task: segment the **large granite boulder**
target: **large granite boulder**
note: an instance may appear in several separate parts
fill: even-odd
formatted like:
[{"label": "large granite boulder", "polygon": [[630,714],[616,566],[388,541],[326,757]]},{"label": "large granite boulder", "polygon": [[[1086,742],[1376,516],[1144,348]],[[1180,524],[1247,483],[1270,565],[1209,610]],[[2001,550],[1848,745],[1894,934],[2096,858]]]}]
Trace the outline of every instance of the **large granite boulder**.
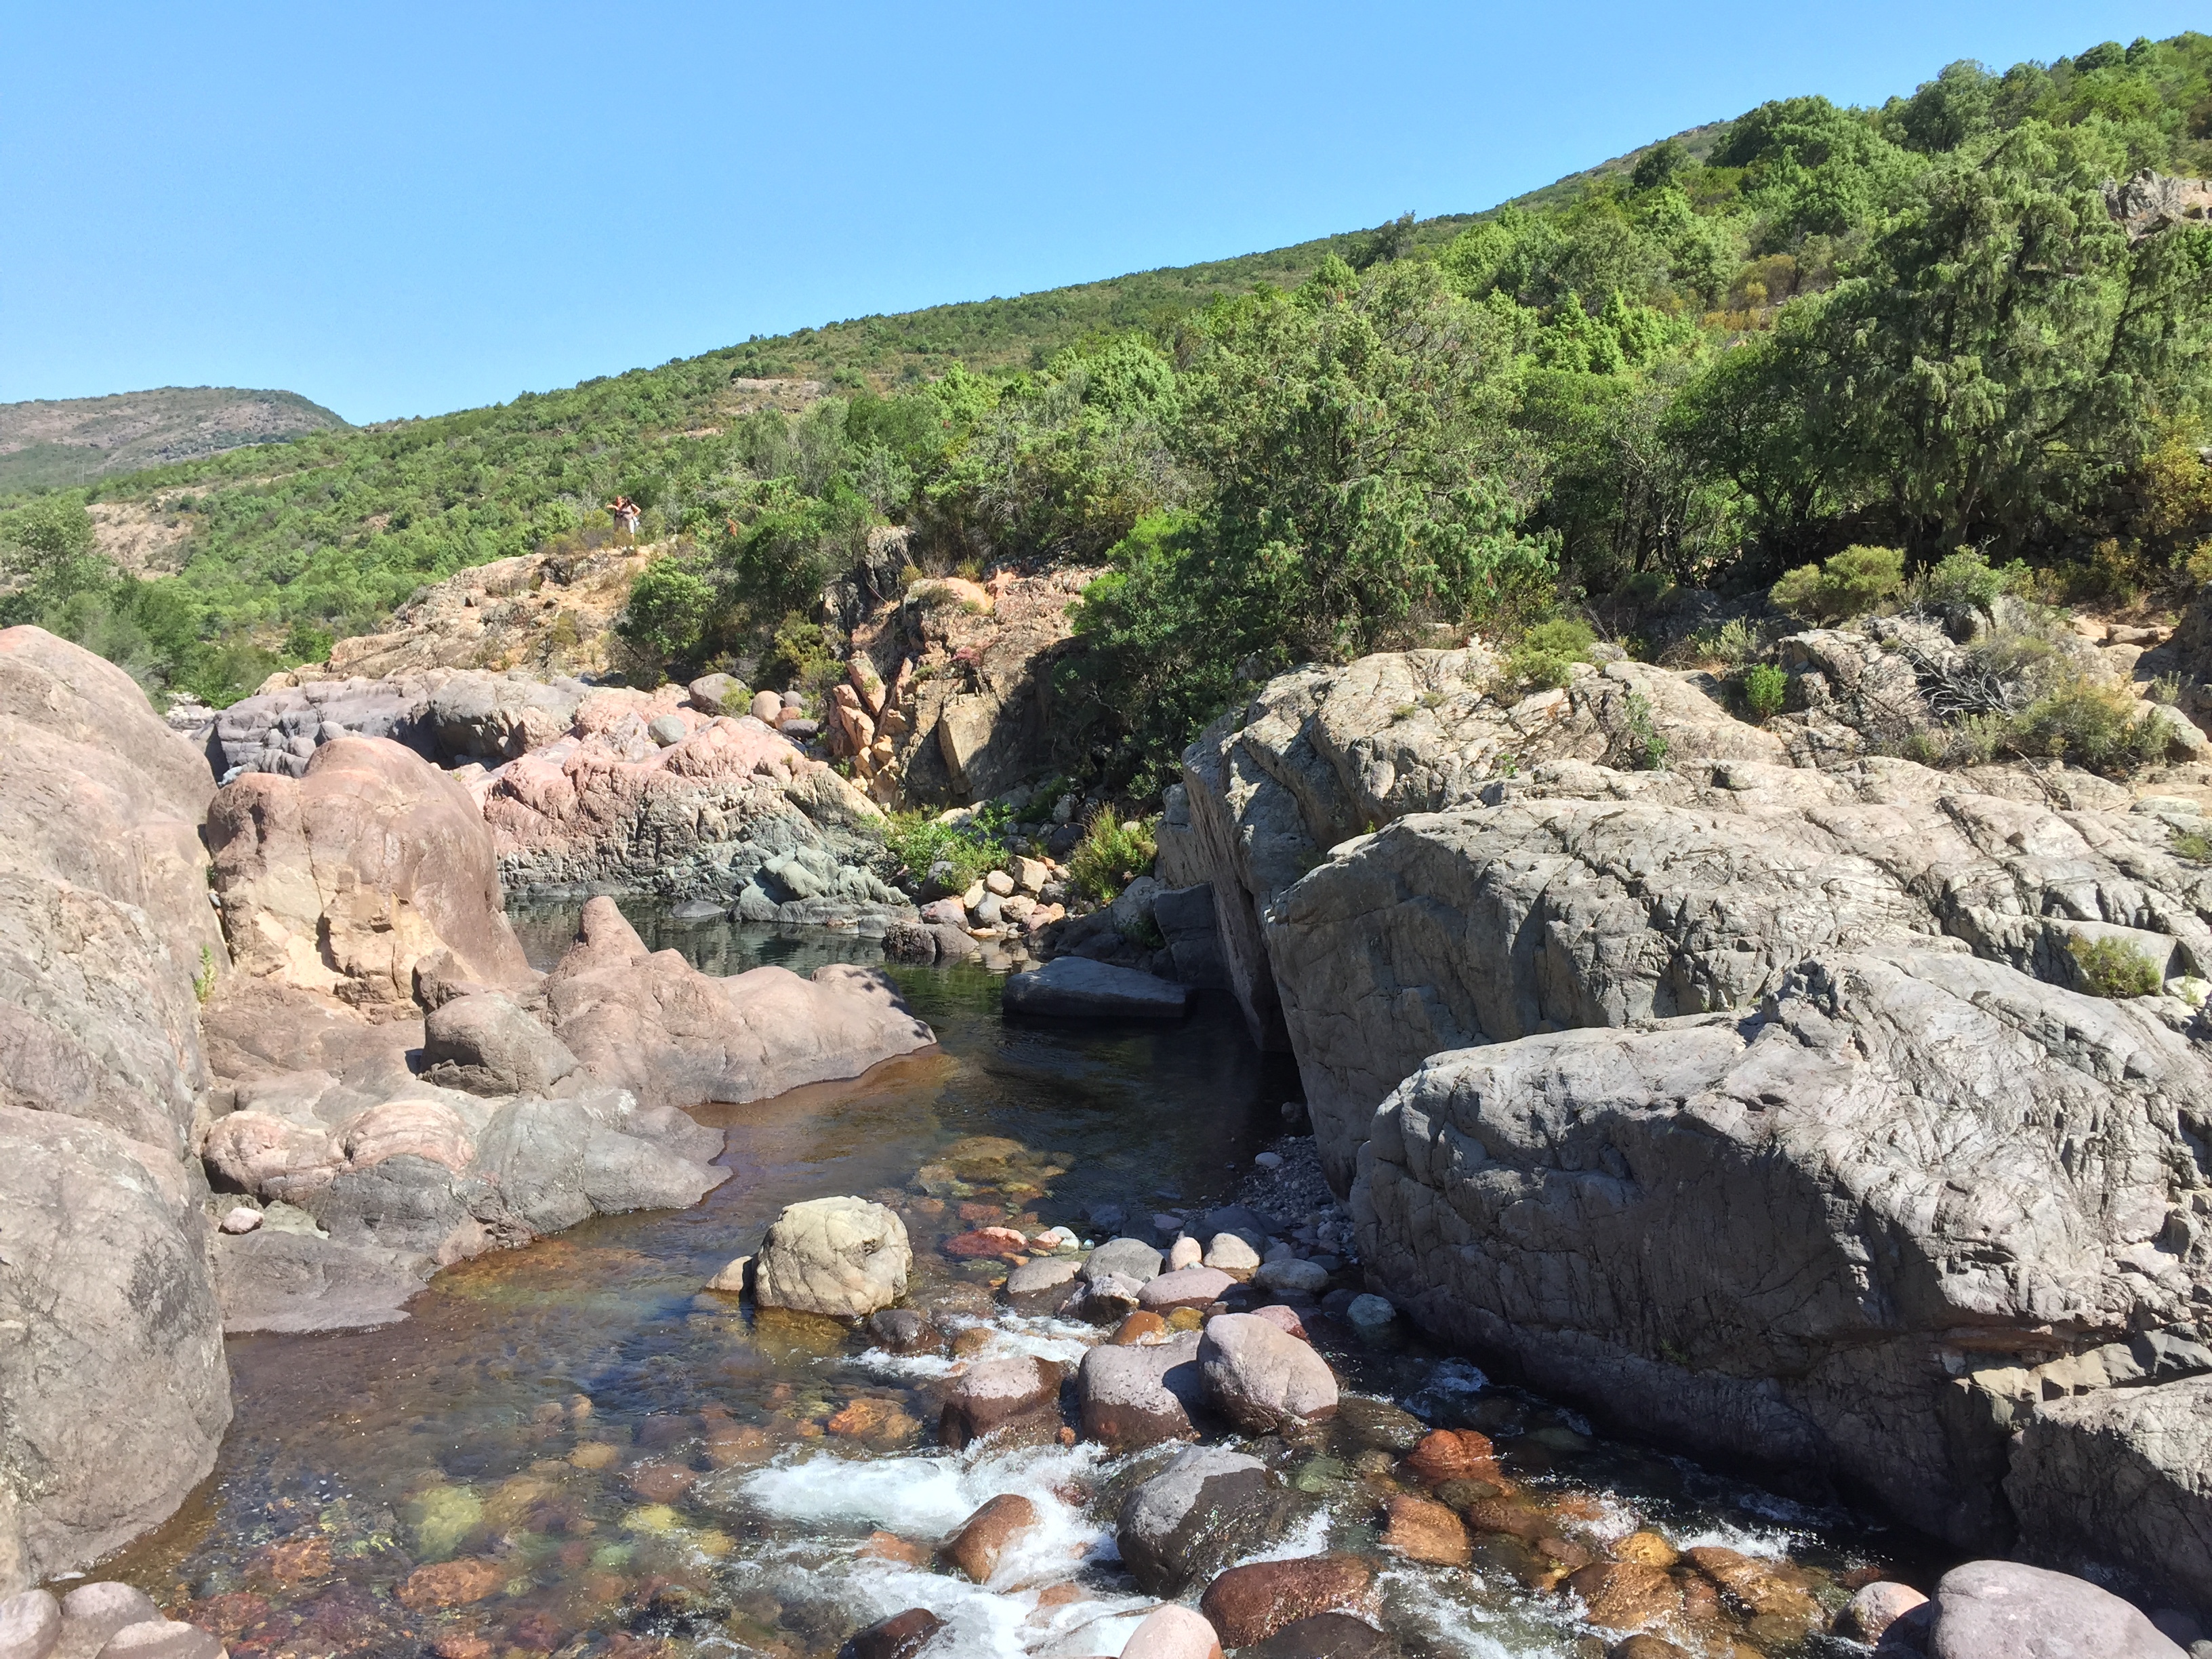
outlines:
[{"label": "large granite boulder", "polygon": [[524,984],[533,977],[504,914],[491,838],[468,792],[413,752],[386,738],[342,737],[317,748],[299,779],[267,772],[244,774],[217,793],[209,815],[208,839],[215,858],[215,882],[234,956],[244,973],[341,1001],[374,1018],[416,1014],[415,969],[425,958],[449,952],[469,979],[492,986]]},{"label": "large granite boulder", "polygon": [[2212,1238],[2194,1218],[2212,1196],[2197,1149],[2212,1127],[2212,1073],[2191,1042],[2139,1004],[2101,1000],[2046,984],[1957,948],[1815,956],[1784,974],[1756,1013],[1708,1014],[1543,1034],[1435,1056],[1390,1095],[1375,1117],[1352,1201],[1364,1261],[1396,1301],[1435,1331],[1509,1358],[1540,1385],[1580,1398],[1642,1432],[1850,1480],[1921,1528],[1962,1544],[2008,1543],[2010,1522],[1998,1490],[2020,1408],[2080,1357],[2148,1332],[2193,1338],[2199,1300],[2212,1286]]},{"label": "large granite boulder", "polygon": [[1807,952],[1944,941],[2059,985],[2077,980],[2070,945],[2081,937],[2118,939],[2169,975],[2212,969],[2212,876],[2172,851],[2176,828],[2155,811],[2136,811],[2118,787],[2077,776],[2058,781],[2101,803],[2099,811],[2051,803],[2036,773],[1942,774],[1907,762],[1873,759],[1828,772],[1742,763],[1641,774],[1561,763],[1490,791],[1492,804],[1408,817],[1348,844],[1274,899],[1267,931],[1271,961],[1328,1175],[1342,1189],[1376,1103],[1430,1054],[1545,1030],[1751,1007]]},{"label": "large granite boulder", "polygon": [[210,1468],[230,1413],[227,1372],[198,1200],[205,1188],[187,1152],[208,1077],[197,1027],[197,988],[212,988],[228,964],[207,893],[198,826],[212,787],[204,767],[119,669],[40,629],[0,629],[0,1595],[89,1563],[167,1516]]},{"label": "large granite boulder", "polygon": [[768,1230],[755,1267],[755,1294],[757,1305],[840,1317],[861,1318],[888,1307],[904,1293],[913,1255],[904,1225],[895,1212],[884,1206],[855,1197],[838,1196],[800,1202],[787,1206]]},{"label": "large granite boulder", "polygon": [[651,953],[610,898],[599,897],[586,904],[578,943],[544,982],[544,999],[555,1031],[594,1079],[630,1090],[645,1103],[743,1102],[766,1097],[802,1085],[856,1077],[878,1061],[915,1051],[935,1041],[929,1027],[911,1015],[887,975],[848,964],[828,964],[806,979],[773,965],[723,979],[702,975],[675,950]]},{"label": "large granite boulder", "polygon": [[1927,1659],[2185,1659],[2183,1648],[2160,1632],[2143,1613],[2119,1597],[2081,1578],[2008,1561],[1984,1560],[1967,1563],[1944,1574],[1929,1604],[1893,1626],[1881,1650],[1905,1652],[1916,1644]]},{"label": "large granite boulder", "polygon": [[1687,757],[1781,763],[1786,756],[1778,738],[1733,718],[1714,697],[1711,682],[1630,662],[1578,667],[1569,687],[1520,697],[1492,655],[1476,648],[1370,655],[1340,669],[1303,668],[1273,679],[1249,704],[1211,726],[1184,753],[1182,783],[1171,792],[1160,830],[1159,879],[1172,887],[1211,884],[1226,976],[1262,1047],[1288,1047],[1262,924],[1275,900],[1338,843],[1410,813],[1435,811],[1474,800],[1487,785],[1554,759],[1633,765],[1655,757],[1648,739],[1659,739],[1676,765]]},{"label": "large granite boulder", "polygon": [[1181,1018],[1188,1012],[1191,988],[1136,969],[1115,966],[1078,956],[1064,956],[1006,980],[1002,995],[1006,1012],[1039,1017],[1084,1018]]}]

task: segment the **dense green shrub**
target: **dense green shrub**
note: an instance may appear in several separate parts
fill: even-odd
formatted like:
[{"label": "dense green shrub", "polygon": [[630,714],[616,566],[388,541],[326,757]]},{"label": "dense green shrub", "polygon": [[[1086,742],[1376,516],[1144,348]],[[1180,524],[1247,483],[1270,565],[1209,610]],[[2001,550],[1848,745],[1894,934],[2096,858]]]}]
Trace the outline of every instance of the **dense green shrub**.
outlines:
[{"label": "dense green shrub", "polygon": [[2076,935],[2067,945],[2086,988],[2094,996],[2116,1000],[2158,994],[2164,987],[2160,967],[2127,941],[2107,937],[2094,940]]},{"label": "dense green shrub", "polygon": [[2022,757],[2059,758],[2092,771],[2117,775],[2165,758],[2172,741],[2166,716],[2156,711],[2138,713],[2140,704],[2123,690],[2072,676],[2040,697],[2012,723],[2006,734],[2006,745]]},{"label": "dense green shrub", "polygon": [[1818,623],[1837,622],[1868,613],[1899,591],[1904,580],[1904,555],[1897,549],[1852,545],[1818,565],[1810,564],[1791,570],[1771,589],[1770,599],[1777,607],[1803,620]]},{"label": "dense green shrub", "polygon": [[1148,872],[1158,852],[1154,831],[1157,819],[1121,820],[1110,806],[1102,806],[1088,821],[1083,836],[1066,861],[1071,883],[1079,893],[1100,903],[1109,902],[1134,878]]},{"label": "dense green shrub", "polygon": [[1788,677],[1779,666],[1765,664],[1752,664],[1745,669],[1741,683],[1746,704],[1754,719],[1763,722],[1781,711],[1787,694]]},{"label": "dense green shrub", "polygon": [[938,823],[933,814],[920,810],[891,812],[884,836],[886,846],[914,879],[925,878],[940,862],[951,866],[946,887],[961,891],[994,869],[1001,867],[1010,853],[999,830],[983,815],[975,815],[968,823],[951,825]]}]

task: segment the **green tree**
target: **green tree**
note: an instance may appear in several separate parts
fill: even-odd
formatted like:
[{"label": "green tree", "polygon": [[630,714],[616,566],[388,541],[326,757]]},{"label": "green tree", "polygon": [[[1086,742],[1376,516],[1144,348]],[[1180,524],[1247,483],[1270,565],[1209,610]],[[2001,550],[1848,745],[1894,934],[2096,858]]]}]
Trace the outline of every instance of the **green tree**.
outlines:
[{"label": "green tree", "polygon": [[619,636],[659,665],[687,659],[699,649],[705,629],[719,603],[714,587],[675,558],[663,557],[653,560],[635,580],[626,607],[617,624]]}]

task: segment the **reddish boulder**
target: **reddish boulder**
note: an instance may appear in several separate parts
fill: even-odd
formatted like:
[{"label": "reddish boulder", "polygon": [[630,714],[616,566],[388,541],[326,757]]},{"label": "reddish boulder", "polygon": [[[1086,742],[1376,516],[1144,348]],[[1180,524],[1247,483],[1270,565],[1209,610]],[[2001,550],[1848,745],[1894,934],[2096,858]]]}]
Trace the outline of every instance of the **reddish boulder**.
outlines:
[{"label": "reddish boulder", "polygon": [[1264,1639],[1290,1622],[1324,1612],[1355,1607],[1364,1601],[1374,1581],[1374,1570],[1358,1556],[1335,1553],[1289,1560],[1264,1562],[1231,1569],[1216,1578],[1200,1599],[1200,1609],[1229,1647],[1242,1647]]},{"label": "reddish boulder", "polygon": [[1002,1494],[986,1502],[940,1546],[937,1556],[941,1564],[980,1584],[988,1582],[1007,1551],[1034,1531],[1041,1521],[1033,1502],[1019,1494]]}]

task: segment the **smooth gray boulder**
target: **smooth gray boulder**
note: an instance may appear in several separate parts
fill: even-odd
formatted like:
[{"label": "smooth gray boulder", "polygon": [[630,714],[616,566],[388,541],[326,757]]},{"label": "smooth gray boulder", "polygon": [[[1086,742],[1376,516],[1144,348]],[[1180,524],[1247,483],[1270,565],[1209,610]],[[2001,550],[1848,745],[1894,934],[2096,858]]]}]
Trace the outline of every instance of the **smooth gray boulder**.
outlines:
[{"label": "smooth gray boulder", "polygon": [[1080,1269],[1082,1278],[1093,1282],[1110,1275],[1134,1279],[1139,1285],[1161,1273],[1164,1257],[1158,1249],[1139,1239],[1121,1237],[1112,1239],[1091,1250],[1085,1257]]},{"label": "smooth gray boulder", "polygon": [[1156,1344],[1096,1346],[1086,1352],[1078,1372],[1076,1389],[1083,1437],[1103,1443],[1116,1455],[1167,1441],[1197,1437],[1197,1424],[1205,1420],[1206,1389],[1199,1365],[1200,1334],[1188,1331]]},{"label": "smooth gray boulder", "polygon": [[580,1068],[577,1059],[545,1024],[506,995],[494,991],[451,998],[426,1016],[422,1058],[424,1075],[442,1085],[484,1095],[542,1094]]},{"label": "smooth gray boulder", "polygon": [[2158,1385],[2112,1387],[2039,1402],[2026,1419],[2004,1482],[2004,1492],[2035,1558],[2051,1565],[2095,1565],[2107,1582],[2144,1593],[2177,1593],[2197,1607],[2212,1607],[2212,1374]]},{"label": "smooth gray boulder", "polygon": [[0,1659],[46,1659],[59,1640],[62,1620],[60,1607],[53,1595],[43,1589],[28,1589],[0,1600]]},{"label": "smooth gray boulder", "polygon": [[1224,1314],[1209,1320],[1204,1328],[1198,1358],[1208,1397],[1223,1415],[1250,1434],[1274,1432],[1334,1417],[1338,1407],[1340,1388],[1328,1364],[1311,1346],[1268,1320],[1251,1315]]},{"label": "smooth gray boulder", "polygon": [[2122,1599],[2081,1578],[2007,1561],[1971,1561],[1947,1573],[1936,1587],[1926,1647],[1928,1659],[2185,1659],[2184,1650],[2158,1631],[2144,1614]]},{"label": "smooth gray boulder", "polygon": [[1178,982],[1196,988],[1226,989],[1229,986],[1227,967],[1220,949],[1212,889],[1209,883],[1201,882],[1184,888],[1161,887],[1152,894],[1151,914],[1174,961],[1174,976]]},{"label": "smooth gray boulder", "polygon": [[2011,1517],[2000,1493],[2020,1390],[2042,1395],[2042,1378],[2014,1374],[2144,1331],[2192,1330],[2212,1239],[2191,1220],[2202,1181],[2192,1145],[2212,1129],[2212,1072],[2192,1044],[2141,1004],[2091,999],[1959,952],[1815,957],[1787,973],[1760,1011],[1569,1030],[1435,1056],[1393,1093],[1376,1116],[1351,1202],[1364,1261],[1395,1301],[1434,1333],[1513,1359],[1527,1376],[1645,1433],[1860,1482],[1914,1525],[1969,1547],[2010,1542]]},{"label": "smooth gray boulder", "polygon": [[841,1196],[805,1201],[787,1206],[767,1231],[754,1269],[756,1305],[851,1318],[864,1317],[888,1306],[904,1292],[913,1255],[903,1222],[887,1206],[856,1197]]},{"label": "smooth gray boulder", "polygon": [[225,1650],[221,1642],[207,1632],[188,1623],[157,1618],[124,1626],[100,1650],[100,1659],[222,1659]]},{"label": "smooth gray boulder", "polygon": [[1004,1290],[1010,1300],[1046,1295],[1063,1288],[1077,1278],[1082,1264],[1073,1257],[1048,1257],[1027,1262],[1013,1269],[1008,1276]]},{"label": "smooth gray boulder", "polygon": [[54,1650],[54,1659],[94,1659],[112,1636],[128,1625],[161,1619],[161,1613],[152,1599],[137,1587],[118,1582],[108,1581],[77,1585],[62,1600],[62,1633]]},{"label": "smooth gray boulder", "polygon": [[1198,1447],[1187,1450],[1129,1493],[1117,1516],[1116,1541],[1124,1564],[1147,1594],[1171,1597],[1280,1536],[1293,1517],[1293,1500],[1273,1474],[1257,1458],[1222,1449]]},{"label": "smooth gray boulder", "polygon": [[1191,988],[1133,969],[1121,968],[1079,957],[1060,957],[1027,972],[1009,976],[1005,984],[1002,1006],[1010,1012],[1050,1018],[1180,1018],[1188,1012]]}]

